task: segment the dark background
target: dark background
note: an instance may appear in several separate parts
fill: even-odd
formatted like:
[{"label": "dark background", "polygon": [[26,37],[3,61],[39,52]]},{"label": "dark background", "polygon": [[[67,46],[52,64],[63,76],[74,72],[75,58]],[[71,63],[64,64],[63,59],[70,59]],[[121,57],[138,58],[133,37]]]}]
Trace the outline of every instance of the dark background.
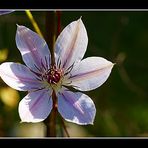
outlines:
[{"label": "dark background", "polygon": [[[100,87],[95,90],[86,93],[91,97],[95,104],[97,112],[96,115],[94,125],[81,126],[66,122],[67,128],[71,136],[78,137],[104,137],[116,136],[114,137],[134,136],[138,137],[143,136],[148,136],[148,62],[148,12],[120,11],[78,11],[67,11],[63,10],[61,13],[61,27],[62,29],[71,22],[78,19],[82,16],[82,20],[86,28],[88,35],[88,48],[85,57],[92,56],[101,56],[116,64],[113,69],[111,74],[107,81]],[[10,88],[0,79],[0,137],[7,136],[32,137],[40,137],[44,136],[44,131],[46,129],[43,123],[31,124],[20,123],[20,120],[18,112],[18,102],[28,93],[24,92],[18,92]],[[35,31],[24,11],[16,11],[12,13],[0,16],[0,62],[2,63],[8,61],[19,62],[23,63],[21,56],[16,46],[15,40],[16,28],[16,24],[23,25]],[[42,32],[45,33],[45,11],[34,11],[32,13]],[[57,125],[57,131],[60,129]]]}]

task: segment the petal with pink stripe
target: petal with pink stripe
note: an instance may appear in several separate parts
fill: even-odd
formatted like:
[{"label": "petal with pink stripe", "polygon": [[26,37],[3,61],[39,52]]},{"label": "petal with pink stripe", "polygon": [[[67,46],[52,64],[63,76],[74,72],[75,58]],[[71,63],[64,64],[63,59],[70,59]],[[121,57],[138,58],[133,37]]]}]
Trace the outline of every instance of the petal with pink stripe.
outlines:
[{"label": "petal with pink stripe", "polygon": [[[56,41],[55,47],[55,51],[58,56],[56,56],[61,58],[61,67],[65,69],[66,69],[74,63],[76,63],[82,59],[85,53],[87,48],[88,40],[87,33],[84,25],[81,19],[80,17],[80,19],[71,23],[66,27],[65,28],[58,37]],[[59,61],[58,57],[56,60]]]},{"label": "petal with pink stripe", "polygon": [[52,106],[51,91],[44,90],[40,90],[38,91],[32,92],[30,93],[21,100],[19,104],[19,114],[22,122],[31,122],[35,123],[36,122],[40,122],[46,119],[51,111],[52,110]]},{"label": "petal with pink stripe", "polygon": [[46,67],[50,65],[50,53],[47,45],[44,39],[39,36],[39,35],[28,28],[24,26],[21,26],[17,25],[16,42],[16,44],[19,50],[20,51],[24,61],[27,66],[33,70],[37,72],[41,71],[44,66]]},{"label": "petal with pink stripe", "polygon": [[16,63],[10,62],[6,62],[0,65],[0,75],[4,82],[11,87],[17,90],[24,91],[30,91],[42,88],[43,86],[44,85],[40,82],[42,81],[37,80],[37,79],[36,75],[29,70],[29,68],[24,65]]},{"label": "petal with pink stripe", "polygon": [[88,57],[80,62],[80,63],[75,66],[71,72],[71,75],[69,81],[71,82],[70,86],[71,85],[76,89],[83,91],[87,91],[95,89],[100,86],[106,81],[110,74],[114,64],[107,60],[103,58],[99,57]]},{"label": "petal with pink stripe", "polygon": [[82,125],[91,124],[93,124],[94,118],[95,118],[96,110],[95,106],[92,100],[86,95],[80,92],[72,92],[67,89],[64,90],[58,94],[58,110],[62,117],[66,120],[70,122],[71,122]]}]

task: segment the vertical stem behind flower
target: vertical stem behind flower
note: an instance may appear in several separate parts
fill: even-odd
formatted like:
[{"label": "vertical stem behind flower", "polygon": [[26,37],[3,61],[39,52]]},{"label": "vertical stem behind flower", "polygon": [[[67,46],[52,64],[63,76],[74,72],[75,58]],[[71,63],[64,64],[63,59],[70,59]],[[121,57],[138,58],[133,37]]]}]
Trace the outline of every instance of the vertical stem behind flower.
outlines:
[{"label": "vertical stem behind flower", "polygon": [[[54,65],[55,63],[54,50],[54,46],[56,35],[56,17],[55,12],[51,11],[47,11],[46,14],[45,26],[46,25],[45,39],[49,47],[51,55],[51,65]],[[54,89],[52,95],[53,104],[53,108],[50,114],[46,120],[44,122],[47,128],[46,135],[48,137],[56,137],[56,124],[57,108],[57,100],[56,95]]]},{"label": "vertical stem behind flower", "polygon": [[60,34],[61,30],[61,11],[56,11],[57,17],[57,36]]},{"label": "vertical stem behind flower", "polygon": [[54,90],[52,94],[53,104],[53,108],[50,114],[46,120],[44,122],[46,125],[47,131],[46,132],[46,136],[49,137],[56,137],[56,123],[57,109],[57,98]]},{"label": "vertical stem behind flower", "polygon": [[[61,31],[61,11],[56,11],[57,19],[57,38],[60,33]],[[70,138],[70,136],[68,132],[65,124],[64,121],[63,117],[60,115],[61,121],[62,126],[68,138],[69,136]]]},{"label": "vertical stem behind flower", "polygon": [[46,21],[45,19],[46,23],[45,21],[46,29],[45,38],[50,50],[51,54],[51,62],[53,66],[55,64],[54,49],[54,45],[56,37],[56,16],[54,11],[47,11],[46,14]]}]

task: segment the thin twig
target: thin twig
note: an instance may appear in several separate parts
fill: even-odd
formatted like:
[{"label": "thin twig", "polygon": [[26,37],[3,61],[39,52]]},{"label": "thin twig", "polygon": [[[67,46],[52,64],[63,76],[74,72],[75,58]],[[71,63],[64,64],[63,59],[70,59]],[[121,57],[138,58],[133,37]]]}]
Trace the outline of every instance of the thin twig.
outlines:
[{"label": "thin twig", "polygon": [[67,130],[66,126],[62,117],[61,115],[61,117],[62,125],[65,132],[68,138],[69,136],[70,138],[70,136]]},{"label": "thin twig", "polygon": [[140,87],[138,85],[134,84],[134,83],[129,76],[126,70],[123,65],[120,65],[118,68],[120,76],[121,76],[121,78],[123,81],[127,86],[130,90],[136,93],[140,96],[145,96],[143,97],[147,96],[146,92]]},{"label": "thin twig", "polygon": [[31,22],[36,32],[42,37],[43,37],[43,35],[40,30],[37,23],[33,17],[32,12],[31,14],[30,10],[25,10],[26,14]]}]

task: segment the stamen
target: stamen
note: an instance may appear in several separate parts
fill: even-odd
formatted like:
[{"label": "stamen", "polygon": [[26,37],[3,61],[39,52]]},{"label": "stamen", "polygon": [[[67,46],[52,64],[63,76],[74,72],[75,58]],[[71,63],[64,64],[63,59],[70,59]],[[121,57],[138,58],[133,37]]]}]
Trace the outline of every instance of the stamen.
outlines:
[{"label": "stamen", "polygon": [[52,67],[51,65],[51,67],[46,73],[44,76],[46,79],[48,83],[52,84],[56,84],[60,81],[62,74],[62,72],[59,68],[58,70],[54,64]]}]

